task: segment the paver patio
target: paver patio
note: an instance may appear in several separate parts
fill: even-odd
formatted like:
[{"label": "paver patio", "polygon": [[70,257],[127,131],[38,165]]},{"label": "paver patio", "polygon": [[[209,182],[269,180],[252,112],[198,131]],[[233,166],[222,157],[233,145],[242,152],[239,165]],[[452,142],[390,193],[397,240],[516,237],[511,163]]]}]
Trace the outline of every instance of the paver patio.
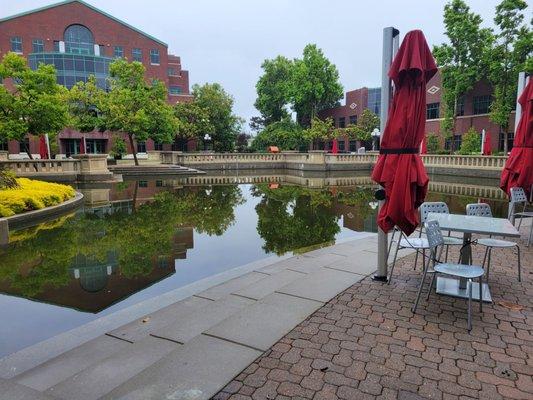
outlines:
[{"label": "paver patio", "polygon": [[[475,302],[472,332],[466,330],[466,300],[432,294],[428,303],[424,295],[416,315],[410,312],[421,276],[420,268],[413,271],[414,255],[406,256],[397,266],[394,282],[390,286],[375,282],[368,277],[345,290],[319,309],[269,349],[216,395],[212,400],[311,399],[484,399],[533,399],[533,246],[528,249],[522,239],[522,282],[517,282],[516,255],[512,250],[493,250],[490,284],[494,304],[484,304],[482,316]],[[480,263],[483,250],[480,245],[473,250],[474,262]],[[457,259],[457,251],[450,250],[451,260]],[[507,308],[512,304],[518,305],[517,309]]]}]

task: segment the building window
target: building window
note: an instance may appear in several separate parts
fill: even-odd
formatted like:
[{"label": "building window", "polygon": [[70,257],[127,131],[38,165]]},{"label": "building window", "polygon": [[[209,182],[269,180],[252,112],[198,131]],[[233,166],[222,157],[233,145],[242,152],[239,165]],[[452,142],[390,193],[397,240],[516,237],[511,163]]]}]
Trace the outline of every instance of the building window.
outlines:
[{"label": "building window", "polygon": [[26,152],[30,151],[30,142],[28,137],[25,137],[23,140],[19,141],[19,152],[24,153],[28,153]]},{"label": "building window", "polygon": [[101,56],[105,56],[105,46],[103,45],[99,45],[99,55]]},{"label": "building window", "polygon": [[124,57],[124,51],[122,46],[114,46],[114,57],[116,58],[120,58]]},{"label": "building window", "polygon": [[464,115],[465,109],[464,111],[465,103],[465,98],[466,97],[462,96],[458,98],[457,107],[457,116],[464,116]]},{"label": "building window", "polygon": [[357,115],[352,115],[350,116],[349,117],[349,124],[352,125],[356,125],[357,123]]},{"label": "building window", "polygon": [[[460,135],[453,135],[453,145],[454,151],[456,151],[460,149],[462,141],[462,136]],[[452,139],[450,138],[446,138],[445,141],[445,150],[451,150]]]},{"label": "building window", "polygon": [[340,140],[339,142],[338,140],[338,149],[340,152],[344,152],[345,150],[345,142],[344,140]]},{"label": "building window", "polygon": [[514,132],[512,132],[505,135],[505,133],[500,133],[499,136],[498,150],[500,151],[504,151],[504,139],[506,135],[507,137],[508,151],[509,151],[513,148],[514,142]]},{"label": "building window", "polygon": [[67,157],[69,157],[74,154],[79,154],[81,151],[81,140],[79,139],[65,139],[61,141],[63,141],[65,145],[65,152]]},{"label": "building window", "polygon": [[106,140],[102,139],[86,139],[86,153],[95,154],[102,154],[106,153]]},{"label": "building window", "polygon": [[160,57],[159,50],[157,49],[151,49],[150,52],[150,63],[153,64],[159,65],[160,63]]},{"label": "building window", "polygon": [[13,37],[11,37],[11,51],[18,53],[22,53],[22,38],[17,36]]},{"label": "building window", "polygon": [[340,117],[339,120],[339,128],[345,128],[346,124],[345,121],[345,117]]},{"label": "building window", "polygon": [[426,113],[426,119],[435,119],[439,118],[439,107],[440,103],[436,102],[438,103],[431,103],[427,104]]},{"label": "building window", "polygon": [[336,126],[336,121],[335,117],[331,117],[332,125],[333,128],[337,127]]},{"label": "building window", "polygon": [[133,61],[143,62],[142,61],[142,50],[139,48],[133,48],[132,51],[132,57]]},{"label": "building window", "polygon": [[60,50],[60,42],[56,40],[56,41],[53,42],[54,48],[54,52],[59,52]]},{"label": "building window", "polygon": [[8,150],[8,146],[7,139],[3,138],[0,138],[0,150],[2,151],[6,151]]},{"label": "building window", "polygon": [[180,95],[182,93],[182,89],[181,86],[170,86],[169,89],[169,93],[172,95]]},{"label": "building window", "polygon": [[367,108],[375,114],[379,116],[380,115],[381,97],[381,88],[371,88],[369,89],[368,90],[368,106]]},{"label": "building window", "polygon": [[157,188],[158,187],[163,187],[163,181],[161,180],[156,180],[155,184]]},{"label": "building window", "polygon": [[492,99],[490,95],[485,95],[481,96],[474,96],[473,99],[473,113],[474,115],[479,114],[485,114],[489,112]]},{"label": "building window", "polygon": [[154,142],[154,150],[158,151],[162,151],[163,149],[163,144],[158,142]]},{"label": "building window", "polygon": [[144,142],[137,142],[137,153],[146,153],[146,142],[142,141]]},{"label": "building window", "polygon": [[349,151],[352,152],[356,152],[357,150],[357,141],[355,140],[350,140],[349,145]]},{"label": "building window", "polygon": [[44,43],[42,39],[34,39],[32,42],[32,52],[35,53],[40,53],[44,52]]},{"label": "building window", "polygon": [[141,180],[137,183],[139,183],[139,188],[147,188],[148,186],[148,181],[144,180]]},{"label": "building window", "polygon": [[70,25],[65,31],[64,35],[65,45],[65,49],[66,53],[79,54],[90,55],[94,55],[94,40],[92,32],[89,29],[82,25],[74,24],[76,25]]},{"label": "building window", "polygon": [[171,67],[167,68],[167,75],[170,76],[177,76],[177,73],[175,68]]}]

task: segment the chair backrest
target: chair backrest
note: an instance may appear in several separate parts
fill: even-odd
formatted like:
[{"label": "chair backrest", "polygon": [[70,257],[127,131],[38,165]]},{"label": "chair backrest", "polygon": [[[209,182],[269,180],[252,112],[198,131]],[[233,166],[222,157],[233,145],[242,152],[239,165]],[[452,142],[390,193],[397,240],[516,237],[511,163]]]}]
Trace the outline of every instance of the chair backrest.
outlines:
[{"label": "chair backrest", "polygon": [[438,246],[443,245],[444,241],[438,222],[434,220],[426,221],[424,225],[425,229],[427,238],[430,248],[434,249]]},{"label": "chair backrest", "polygon": [[475,216],[492,217],[492,213],[491,210],[490,205],[489,205],[485,203],[473,203],[471,204],[467,204],[466,209],[466,215],[473,216]]},{"label": "chair backrest", "polygon": [[429,213],[434,213],[449,214],[449,210],[447,204],[443,202],[425,202],[419,208],[420,212],[421,224],[424,224],[426,221]]},{"label": "chair backrest", "polygon": [[527,202],[527,197],[523,188],[519,187],[514,187],[510,189],[511,198],[511,202],[516,203],[522,203]]}]

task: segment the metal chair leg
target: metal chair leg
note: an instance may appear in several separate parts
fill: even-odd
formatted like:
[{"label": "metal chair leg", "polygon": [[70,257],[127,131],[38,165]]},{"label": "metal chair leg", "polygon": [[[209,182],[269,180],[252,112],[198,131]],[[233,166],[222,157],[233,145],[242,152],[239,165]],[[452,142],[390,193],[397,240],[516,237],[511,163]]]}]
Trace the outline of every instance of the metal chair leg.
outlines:
[{"label": "metal chair leg", "polygon": [[487,270],[487,282],[488,282],[490,271],[491,261],[491,257],[492,249],[490,246],[488,249]]},{"label": "metal chair leg", "polygon": [[430,297],[430,295],[432,291],[433,285],[434,287],[434,281],[435,283],[437,273],[435,272],[433,272],[433,275],[431,280],[430,285],[426,299],[426,301],[428,301]]},{"label": "metal chair leg", "polygon": [[520,248],[518,244],[517,243],[516,249],[517,247],[517,251],[518,267],[518,281],[521,282],[521,263]]},{"label": "metal chair leg", "polygon": [[[420,284],[415,303],[412,309],[412,313],[416,313],[416,308],[417,308],[420,297],[427,273],[427,269],[426,264],[424,259],[423,262],[423,275],[422,280]],[[428,265],[429,268],[429,262],[427,265]]]},{"label": "metal chair leg", "polygon": [[530,231],[527,244],[527,247],[529,247],[531,243],[533,235],[533,221],[530,227]]},{"label": "metal chair leg", "polygon": [[468,305],[468,331],[471,331],[472,327],[471,316],[471,312],[472,292],[472,288],[473,284],[472,279],[468,279],[469,290]]},{"label": "metal chair leg", "polygon": [[482,274],[479,278],[479,294],[480,310],[480,314],[482,311],[483,298],[482,295],[483,275]]},{"label": "metal chair leg", "polygon": [[389,278],[387,283],[389,286],[392,280],[393,273],[395,266],[400,245],[400,241],[398,239],[398,243],[397,245],[393,262],[389,276]]},{"label": "metal chair leg", "polygon": [[489,249],[489,247],[486,247],[486,248],[483,260],[482,267],[484,270],[485,268],[485,264],[487,256]]}]

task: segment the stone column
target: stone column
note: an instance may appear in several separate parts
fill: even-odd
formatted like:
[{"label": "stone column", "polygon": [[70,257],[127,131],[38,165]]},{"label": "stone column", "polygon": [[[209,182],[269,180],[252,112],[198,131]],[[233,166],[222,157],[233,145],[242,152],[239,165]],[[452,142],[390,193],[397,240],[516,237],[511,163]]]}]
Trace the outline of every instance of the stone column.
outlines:
[{"label": "stone column", "polygon": [[80,167],[77,178],[78,181],[103,181],[112,179],[113,175],[109,170],[107,166],[107,154],[79,154],[73,156],[73,158],[80,161]]},{"label": "stone column", "polygon": [[0,151],[0,161],[8,161],[9,157],[8,159],[8,152],[6,151]]}]

